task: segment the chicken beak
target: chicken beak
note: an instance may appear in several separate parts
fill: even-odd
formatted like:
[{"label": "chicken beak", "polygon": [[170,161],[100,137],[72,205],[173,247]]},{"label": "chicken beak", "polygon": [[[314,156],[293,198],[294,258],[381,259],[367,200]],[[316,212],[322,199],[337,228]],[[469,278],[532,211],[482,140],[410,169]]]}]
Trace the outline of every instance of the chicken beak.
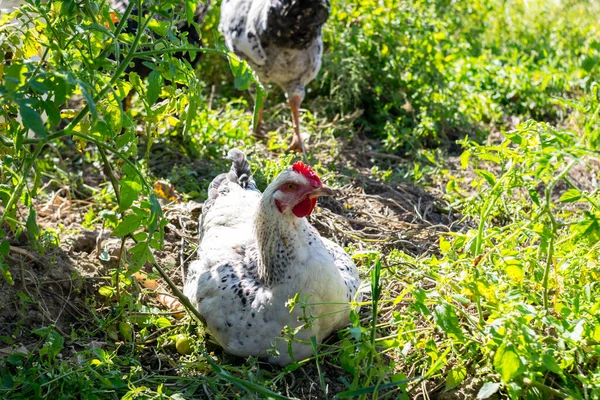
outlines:
[{"label": "chicken beak", "polygon": [[309,194],[309,198],[316,198],[322,196],[331,196],[335,193],[334,192],[331,188],[324,184],[321,187],[317,188],[311,192]]}]

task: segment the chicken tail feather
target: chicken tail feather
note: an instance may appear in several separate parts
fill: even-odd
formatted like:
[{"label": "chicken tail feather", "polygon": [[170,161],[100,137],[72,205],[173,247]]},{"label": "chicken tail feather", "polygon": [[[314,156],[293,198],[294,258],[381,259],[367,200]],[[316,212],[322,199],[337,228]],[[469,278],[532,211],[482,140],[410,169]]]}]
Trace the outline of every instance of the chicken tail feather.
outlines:
[{"label": "chicken tail feather", "polygon": [[230,190],[230,183],[238,184],[242,189],[256,191],[260,193],[253,178],[250,166],[243,152],[238,149],[231,149],[228,153],[227,158],[233,162],[229,172],[220,174],[213,179],[208,189],[208,196],[203,205],[202,212],[202,216],[199,228],[200,243],[204,233],[204,219],[208,212],[215,203],[219,196],[228,194]]},{"label": "chicken tail feather", "polygon": [[231,149],[228,153],[227,158],[232,161],[232,166],[230,171],[227,175],[227,177],[231,182],[238,183],[242,188],[246,189],[250,188],[251,189],[255,189],[255,183],[252,177],[252,173],[248,162],[243,152],[238,149]]},{"label": "chicken tail feather", "polygon": [[306,49],[315,39],[320,34],[322,26],[329,17],[330,9],[329,0],[281,0],[271,2],[271,6],[268,11],[268,19],[265,30],[261,38],[264,36],[278,45],[284,47],[298,49]]}]

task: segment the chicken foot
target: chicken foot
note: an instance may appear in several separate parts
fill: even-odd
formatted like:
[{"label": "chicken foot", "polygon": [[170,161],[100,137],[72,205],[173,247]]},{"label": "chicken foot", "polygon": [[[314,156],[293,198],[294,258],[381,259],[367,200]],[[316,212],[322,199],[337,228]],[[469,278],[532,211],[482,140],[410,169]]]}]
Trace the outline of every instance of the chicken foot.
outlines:
[{"label": "chicken foot", "polygon": [[289,104],[292,114],[294,134],[293,138],[288,150],[293,151],[299,151],[304,154],[307,154],[306,148],[303,142],[300,132],[300,123],[299,112],[300,106],[302,101],[300,96],[295,95],[290,98]]}]

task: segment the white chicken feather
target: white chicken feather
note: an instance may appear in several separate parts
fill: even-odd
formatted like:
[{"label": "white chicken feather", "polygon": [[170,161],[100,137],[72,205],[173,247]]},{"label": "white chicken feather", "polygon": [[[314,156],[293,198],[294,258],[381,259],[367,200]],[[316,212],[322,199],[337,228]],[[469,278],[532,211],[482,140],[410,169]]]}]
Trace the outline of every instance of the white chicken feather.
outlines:
[{"label": "white chicken feather", "polygon": [[[313,211],[317,197],[333,193],[310,168],[300,162],[280,174],[267,188],[262,196],[252,179],[249,166],[242,152],[234,148],[229,154],[233,164],[230,172],[219,176],[210,184],[209,197],[204,206],[200,226],[200,243],[197,260],[191,263],[184,288],[185,294],[203,317],[208,328],[216,341],[228,352],[235,355],[266,358],[271,363],[283,365],[309,357],[313,352],[309,339],[314,335],[319,343],[333,332],[349,322],[350,301],[355,299],[359,282],[358,272],[353,262],[340,246],[320,236],[305,218]],[[298,319],[304,315],[301,307],[295,307],[292,312],[285,304],[297,294],[311,304],[306,314],[316,317],[308,327],[303,328],[296,334],[289,350],[287,341],[280,338],[283,327],[297,328],[304,322]]]}]

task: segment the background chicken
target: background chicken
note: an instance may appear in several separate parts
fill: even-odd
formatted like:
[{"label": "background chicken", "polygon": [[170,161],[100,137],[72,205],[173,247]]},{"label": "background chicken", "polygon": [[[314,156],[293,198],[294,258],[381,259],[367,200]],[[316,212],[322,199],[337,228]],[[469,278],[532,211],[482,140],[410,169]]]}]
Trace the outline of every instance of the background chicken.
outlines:
[{"label": "background chicken", "polygon": [[[262,197],[252,178],[249,165],[241,151],[234,149],[228,154],[233,163],[229,173],[218,175],[210,185],[208,199],[204,205],[200,228],[200,243],[197,260],[190,265],[183,291],[204,318],[207,326],[216,340],[227,352],[240,356],[254,356],[268,358],[270,362],[282,365],[292,362],[286,341],[279,339],[284,326],[297,327],[302,323],[297,319],[303,315],[300,305],[291,312],[284,304],[298,293],[312,304],[307,314],[317,317],[309,328],[301,329],[294,337],[306,343],[292,342],[293,358],[299,360],[309,357],[313,352],[309,338],[314,335],[319,343],[335,330],[348,323],[350,307],[346,304],[354,298],[359,282],[358,272],[350,257],[336,244],[320,236],[305,217],[311,214],[319,196],[328,196],[334,194],[307,165],[299,162],[281,173],[266,189]],[[279,351],[274,355],[269,350],[274,347]]]},{"label": "background chicken", "polygon": [[[323,49],[321,30],[329,15],[329,0],[223,0],[219,30],[224,36],[227,47],[249,63],[263,82],[277,84],[285,91],[292,113],[294,135],[290,146],[291,150],[305,150],[300,133],[299,122],[299,109],[305,95],[305,86],[317,76],[320,68]],[[259,114],[259,125],[262,114],[262,105]]]}]

